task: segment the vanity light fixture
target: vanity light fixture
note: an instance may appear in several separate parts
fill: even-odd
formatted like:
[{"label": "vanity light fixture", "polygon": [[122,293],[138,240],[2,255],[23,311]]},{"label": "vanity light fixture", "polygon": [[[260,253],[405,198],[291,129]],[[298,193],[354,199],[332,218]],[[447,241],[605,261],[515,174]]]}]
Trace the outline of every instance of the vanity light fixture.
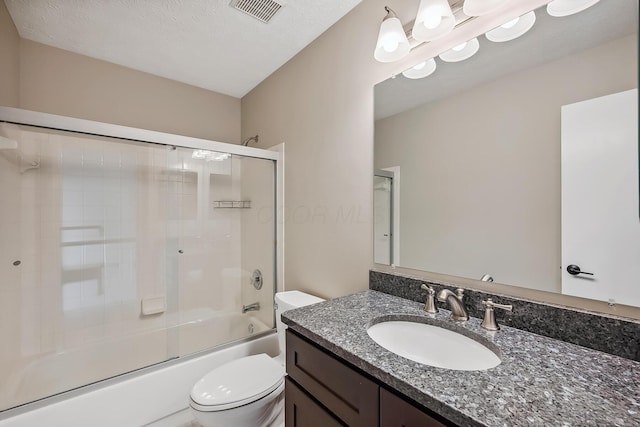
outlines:
[{"label": "vanity light fixture", "polygon": [[507,22],[496,28],[486,33],[485,35],[487,39],[493,42],[504,42],[512,40],[521,36],[531,29],[535,22],[536,18],[534,10]]},{"label": "vanity light fixture", "polygon": [[401,59],[409,53],[410,48],[409,43],[404,30],[402,24],[396,14],[388,6],[384,6],[387,13],[381,24],[375,51],[374,52],[375,59],[380,62],[392,62]]},{"label": "vanity light fixture", "polygon": [[463,13],[468,16],[480,16],[485,15],[492,12],[502,6],[506,4],[508,0],[465,0],[463,6]]},{"label": "vanity light fixture", "polygon": [[452,31],[455,25],[455,19],[448,0],[421,0],[419,6],[417,14],[412,31],[412,36],[416,41],[425,42],[435,40],[447,34]]},{"label": "vanity light fixture", "polygon": [[554,0],[547,4],[547,13],[552,16],[557,17],[562,17],[567,16],[578,13],[594,5],[601,0]]},{"label": "vanity light fixture", "polygon": [[434,59],[430,57],[430,59],[423,61],[409,69],[402,72],[403,76],[410,79],[418,79],[426,77],[432,74],[436,69],[436,63]]},{"label": "vanity light fixture", "polygon": [[465,60],[469,58],[479,51],[479,42],[477,38],[475,38],[463,43],[462,43],[443,53],[439,55],[440,59],[446,62],[457,62]]}]

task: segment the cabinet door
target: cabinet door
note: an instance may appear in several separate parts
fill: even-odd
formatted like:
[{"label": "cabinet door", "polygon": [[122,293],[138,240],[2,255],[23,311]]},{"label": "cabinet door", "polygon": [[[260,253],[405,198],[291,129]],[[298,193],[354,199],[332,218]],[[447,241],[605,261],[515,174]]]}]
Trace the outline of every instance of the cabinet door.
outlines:
[{"label": "cabinet door", "polygon": [[320,349],[316,345],[297,335],[288,328],[286,338],[287,373],[299,386],[305,390],[343,422],[351,427],[377,427],[379,410],[379,386],[333,356]]},{"label": "cabinet door", "polygon": [[444,427],[447,426],[427,414],[420,409],[392,394],[381,387],[380,392],[380,427]]},{"label": "cabinet door", "polygon": [[339,422],[327,411],[312,399],[293,382],[288,378],[286,378],[285,387],[285,427],[341,427],[344,425]]}]

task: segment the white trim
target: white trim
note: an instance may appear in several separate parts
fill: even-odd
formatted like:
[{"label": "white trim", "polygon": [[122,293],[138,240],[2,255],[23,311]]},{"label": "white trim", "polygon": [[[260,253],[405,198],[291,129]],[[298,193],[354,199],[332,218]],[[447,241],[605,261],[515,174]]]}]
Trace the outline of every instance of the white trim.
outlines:
[{"label": "white trim", "polygon": [[273,160],[279,160],[279,153],[272,151],[234,144],[160,132],[123,126],[67,117],[7,107],[0,107],[0,121],[4,121],[21,124],[92,134],[96,135],[169,145],[179,147],[200,149],[224,152],[236,155]]},{"label": "white trim", "polygon": [[279,153],[279,161],[276,162],[276,216],[275,220],[276,228],[276,275],[277,279],[276,288],[276,292],[280,292],[285,291],[284,262],[284,249],[285,228],[284,217],[285,195],[285,143],[281,143],[268,149]]}]

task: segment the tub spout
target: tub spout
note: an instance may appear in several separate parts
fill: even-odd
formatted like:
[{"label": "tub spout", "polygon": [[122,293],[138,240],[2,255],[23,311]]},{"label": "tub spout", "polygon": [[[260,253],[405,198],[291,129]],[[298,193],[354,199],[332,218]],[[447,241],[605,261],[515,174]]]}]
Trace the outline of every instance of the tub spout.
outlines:
[{"label": "tub spout", "polygon": [[242,306],[242,313],[246,313],[248,311],[256,311],[260,310],[260,303],[258,302],[256,302],[251,304],[245,305]]}]

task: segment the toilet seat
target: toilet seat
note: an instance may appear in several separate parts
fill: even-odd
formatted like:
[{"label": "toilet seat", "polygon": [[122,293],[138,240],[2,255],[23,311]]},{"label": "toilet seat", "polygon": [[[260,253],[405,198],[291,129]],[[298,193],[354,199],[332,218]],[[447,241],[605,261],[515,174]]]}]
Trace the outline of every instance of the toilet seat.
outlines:
[{"label": "toilet seat", "polygon": [[281,386],[284,381],[284,367],[264,353],[238,359],[225,364],[213,370],[196,383],[190,394],[191,406],[198,411],[209,412],[222,411],[246,405],[256,401],[268,395]]}]

